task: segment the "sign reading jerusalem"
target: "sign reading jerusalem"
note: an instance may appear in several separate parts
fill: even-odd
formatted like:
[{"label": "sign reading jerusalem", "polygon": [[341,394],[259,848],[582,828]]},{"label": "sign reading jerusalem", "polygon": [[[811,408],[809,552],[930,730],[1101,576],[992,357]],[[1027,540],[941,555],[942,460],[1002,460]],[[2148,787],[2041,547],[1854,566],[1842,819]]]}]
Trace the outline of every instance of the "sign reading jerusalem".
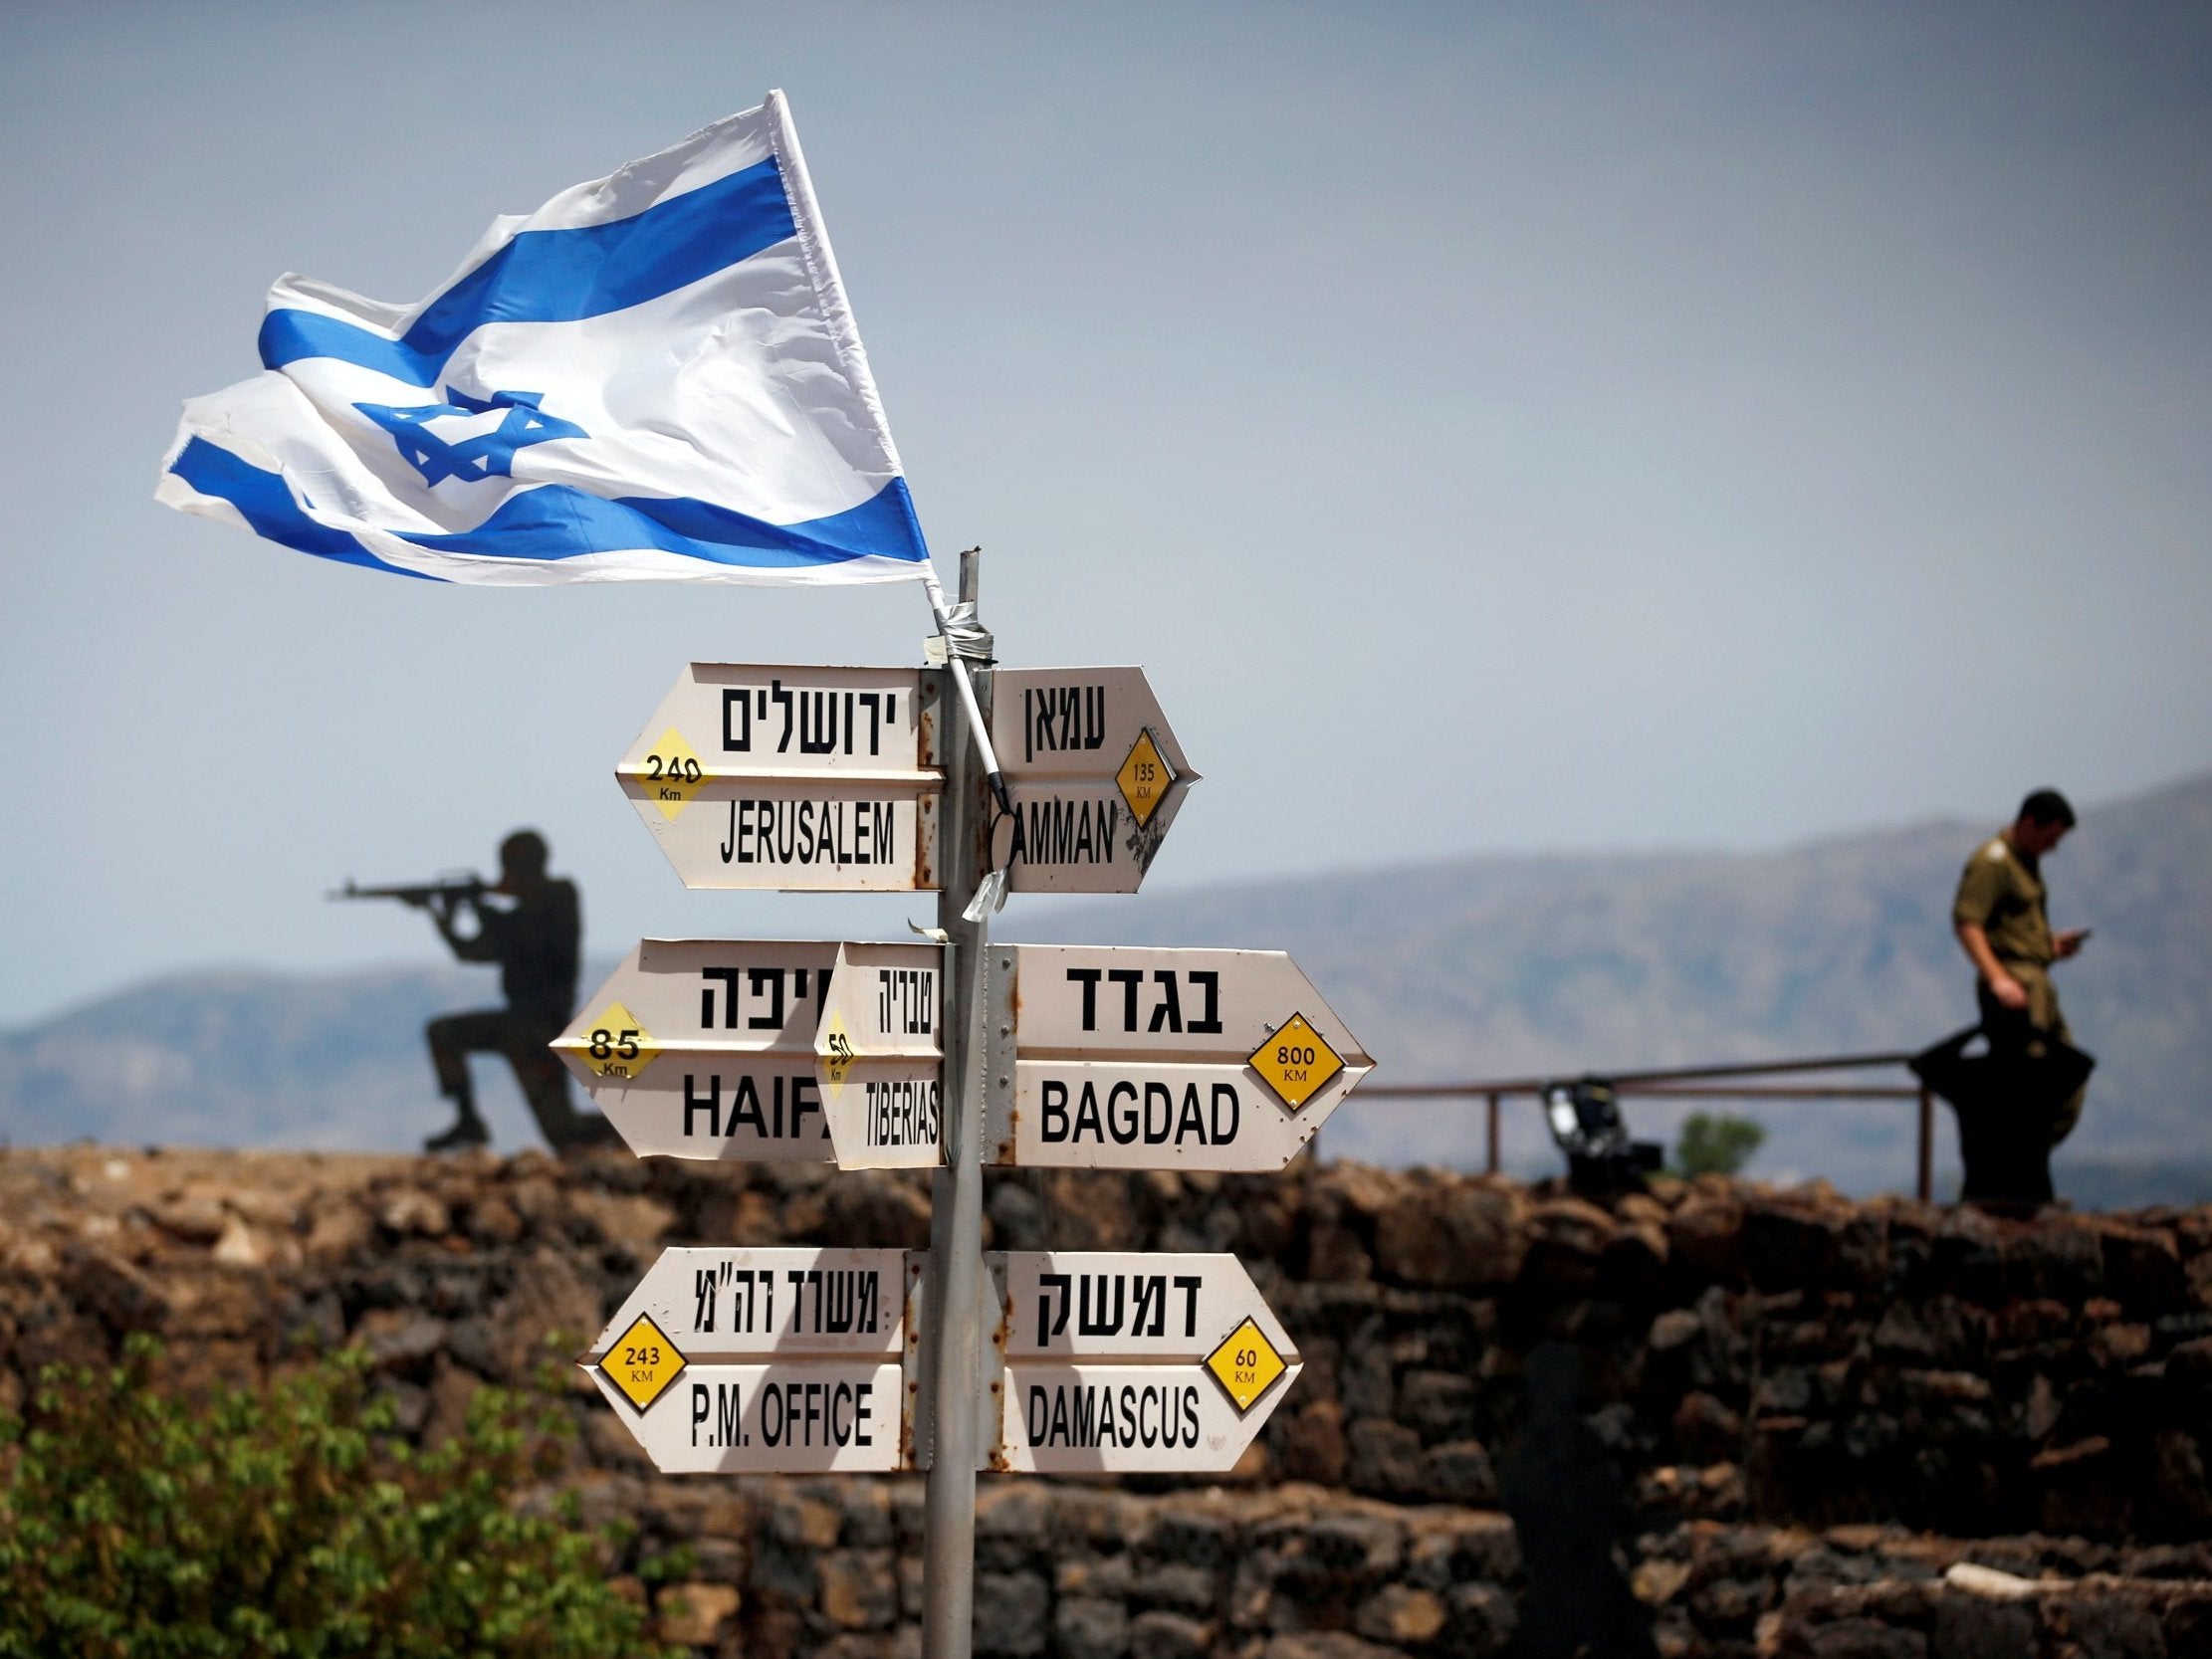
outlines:
[{"label": "sign reading jerusalem", "polygon": [[1009,891],[1136,892],[1192,783],[1198,780],[1140,667],[997,670],[993,683],[992,741],[1005,778],[1012,810],[994,831],[993,863],[1007,870]]},{"label": "sign reading jerusalem", "polygon": [[687,888],[816,891],[898,891],[936,887],[942,770],[935,750],[937,682],[919,669],[694,664],[671,689],[617,766],[617,779]]},{"label": "sign reading jerusalem", "polygon": [[1009,971],[1015,1059],[1009,1088],[992,1090],[987,1113],[986,1158],[1002,1164],[1253,1171],[1277,1170],[1304,1145],[1374,1063],[1290,958],[1283,952],[1020,944],[992,946],[992,961]]},{"label": "sign reading jerusalem", "polygon": [[635,1154],[758,1161],[830,1161],[833,1147],[814,1066],[813,1046],[821,1005],[839,949],[836,942],[758,940],[642,940],[552,1045]]}]

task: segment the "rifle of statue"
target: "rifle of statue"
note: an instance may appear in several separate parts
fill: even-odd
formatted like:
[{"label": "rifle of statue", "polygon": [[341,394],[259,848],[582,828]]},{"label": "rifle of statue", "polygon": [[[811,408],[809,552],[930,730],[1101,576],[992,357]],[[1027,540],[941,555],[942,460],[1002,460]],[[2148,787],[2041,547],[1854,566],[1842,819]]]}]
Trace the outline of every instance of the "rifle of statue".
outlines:
[{"label": "rifle of statue", "polygon": [[348,878],[344,886],[328,895],[332,900],[393,899],[415,908],[434,906],[448,910],[460,903],[477,904],[491,887],[474,873],[463,873],[416,885],[360,886]]}]

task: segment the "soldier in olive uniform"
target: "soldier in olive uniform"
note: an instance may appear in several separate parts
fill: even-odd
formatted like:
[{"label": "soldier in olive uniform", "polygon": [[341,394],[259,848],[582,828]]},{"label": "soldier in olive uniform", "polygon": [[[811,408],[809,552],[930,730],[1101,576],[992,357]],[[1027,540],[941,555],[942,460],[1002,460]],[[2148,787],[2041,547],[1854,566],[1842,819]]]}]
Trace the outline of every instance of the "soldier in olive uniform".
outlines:
[{"label": "soldier in olive uniform", "polygon": [[[455,1124],[425,1143],[433,1151],[484,1145],[490,1131],[476,1109],[467,1056],[485,1051],[506,1055],[545,1138],[556,1152],[577,1150],[609,1140],[605,1119],[574,1110],[566,1071],[547,1046],[564,1027],[573,1010],[581,928],[579,898],[572,882],[547,875],[548,846],[538,833],[524,829],[508,837],[500,847],[501,877],[490,891],[513,902],[503,907],[467,898],[433,897],[424,901],[442,937],[461,961],[499,963],[507,1006],[442,1016],[429,1023],[426,1033],[440,1089],[458,1110]],[[474,912],[475,932],[463,933],[455,923],[462,907]]]},{"label": "soldier in olive uniform", "polygon": [[[2051,1038],[2072,1045],[2050,972],[2051,964],[2078,953],[2089,930],[2052,931],[2047,914],[2047,888],[2040,874],[2040,858],[2054,850],[2076,822],[2074,810],[2059,791],[2046,789],[2028,795],[2012,824],[1975,851],[1962,874],[1953,908],[1954,932],[1978,974],[1977,997],[1991,1046],[2041,1059]],[[2059,1107],[2052,1125],[2051,1144],[2056,1145],[2076,1127],[2087,1089],[2077,1091]]]}]

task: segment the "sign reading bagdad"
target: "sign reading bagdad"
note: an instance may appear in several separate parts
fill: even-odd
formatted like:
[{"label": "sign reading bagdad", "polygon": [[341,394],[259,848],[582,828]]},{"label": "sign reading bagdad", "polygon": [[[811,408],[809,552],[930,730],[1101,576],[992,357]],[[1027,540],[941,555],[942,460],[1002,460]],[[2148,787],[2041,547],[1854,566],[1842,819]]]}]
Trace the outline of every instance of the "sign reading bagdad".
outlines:
[{"label": "sign reading bagdad", "polygon": [[987,1120],[987,1155],[995,1162],[1028,1165],[1265,1171],[1282,1167],[1374,1065],[1358,1042],[1285,952],[1019,944],[992,947],[1010,982],[1001,1001],[1011,1009],[1015,1058],[1009,1087],[992,1089]]}]

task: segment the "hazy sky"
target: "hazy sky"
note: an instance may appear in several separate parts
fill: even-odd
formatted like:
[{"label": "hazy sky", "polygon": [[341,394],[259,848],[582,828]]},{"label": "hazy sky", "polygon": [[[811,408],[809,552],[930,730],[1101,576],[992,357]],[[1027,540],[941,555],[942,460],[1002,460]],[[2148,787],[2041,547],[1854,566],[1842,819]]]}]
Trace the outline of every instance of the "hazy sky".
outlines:
[{"label": "hazy sky", "polygon": [[931,903],[685,894],[618,793],[610,768],[685,661],[914,663],[929,618],[919,590],[465,589],[335,568],[150,502],[179,401],[250,374],[264,290],[288,268],[402,304],[441,282],[487,224],[785,88],[923,519],[941,558],[984,544],[987,616],[1012,666],[1142,662],[1204,774],[1152,874],[1160,888],[1488,850],[1668,844],[1750,848],[1944,812],[1993,820],[2046,780],[2092,802],[2212,766],[2212,10],[2199,5],[77,5],[0,7],[0,224],[6,225],[0,738],[12,783],[1,806],[0,1027],[161,969],[216,961],[318,966],[428,955],[419,918],[323,902],[330,885],[488,865],[504,831],[534,822],[583,886],[595,953],[653,934],[893,933]]}]

